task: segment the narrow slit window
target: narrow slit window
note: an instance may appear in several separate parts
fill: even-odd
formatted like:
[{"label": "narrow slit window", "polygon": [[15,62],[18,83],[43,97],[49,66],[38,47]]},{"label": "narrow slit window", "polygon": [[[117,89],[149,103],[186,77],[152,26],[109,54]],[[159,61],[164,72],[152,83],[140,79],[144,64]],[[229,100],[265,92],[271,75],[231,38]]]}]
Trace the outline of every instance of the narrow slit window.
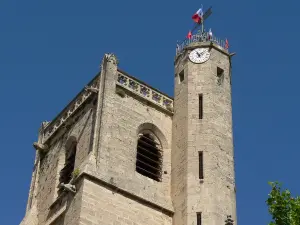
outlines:
[{"label": "narrow slit window", "polygon": [[182,83],[184,80],[184,70],[182,70],[179,74],[179,83]]},{"label": "narrow slit window", "polygon": [[220,87],[222,85],[224,81],[224,70],[218,67],[217,68],[217,82]]},{"label": "narrow slit window", "polygon": [[198,212],[197,215],[197,225],[202,225],[202,216],[201,212]]},{"label": "narrow slit window", "polygon": [[199,179],[204,179],[203,163],[203,152],[201,151],[198,152],[199,158]]},{"label": "narrow slit window", "polygon": [[199,94],[199,119],[203,119],[203,95],[201,94]]}]

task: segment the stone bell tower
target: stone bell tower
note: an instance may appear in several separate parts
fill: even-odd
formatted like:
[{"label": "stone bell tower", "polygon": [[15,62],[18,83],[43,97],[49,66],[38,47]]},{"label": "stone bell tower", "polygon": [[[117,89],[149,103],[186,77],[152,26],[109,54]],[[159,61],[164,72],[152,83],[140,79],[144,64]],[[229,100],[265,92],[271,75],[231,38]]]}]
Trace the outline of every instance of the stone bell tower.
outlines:
[{"label": "stone bell tower", "polygon": [[[202,32],[177,45],[175,61],[175,89],[173,98],[122,70],[115,55],[110,53],[104,55],[99,72],[52,121],[42,123],[37,141],[33,145],[36,151],[36,157],[26,212],[20,225],[121,225],[125,224],[136,225],[236,225],[236,205],[232,121],[231,92],[231,56],[225,43],[208,33],[204,32],[202,23]],[[209,12],[203,15],[204,20]]]},{"label": "stone bell tower", "polygon": [[231,89],[231,56],[223,42],[213,39],[208,40],[205,36],[194,35],[189,42],[177,47],[177,54],[175,60],[175,77],[174,110],[172,136],[172,173],[171,194],[174,208],[173,225],[212,225],[231,224],[232,219],[236,225],[236,205],[235,182],[232,124]]}]

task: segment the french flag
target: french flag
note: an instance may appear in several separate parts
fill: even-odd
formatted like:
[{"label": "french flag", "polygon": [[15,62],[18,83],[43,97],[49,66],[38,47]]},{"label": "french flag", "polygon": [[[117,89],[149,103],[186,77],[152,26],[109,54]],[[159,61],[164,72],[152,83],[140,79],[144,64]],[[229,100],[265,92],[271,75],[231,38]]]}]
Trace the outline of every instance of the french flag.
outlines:
[{"label": "french flag", "polygon": [[227,38],[226,37],[225,45],[225,49],[229,49],[229,43]]},{"label": "french flag", "polygon": [[192,35],[192,33],[193,32],[189,31],[187,37],[189,39],[191,39]]},{"label": "french flag", "polygon": [[192,17],[192,18],[196,23],[200,24],[202,21],[203,15],[203,11],[201,7]]}]

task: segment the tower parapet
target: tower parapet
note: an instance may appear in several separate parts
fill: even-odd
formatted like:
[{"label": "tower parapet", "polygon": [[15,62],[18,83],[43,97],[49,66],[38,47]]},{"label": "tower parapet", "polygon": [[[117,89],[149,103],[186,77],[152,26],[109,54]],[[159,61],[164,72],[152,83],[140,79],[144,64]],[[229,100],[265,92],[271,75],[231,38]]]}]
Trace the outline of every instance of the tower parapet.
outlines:
[{"label": "tower parapet", "polygon": [[167,112],[172,114],[173,108],[173,99],[165,94],[164,94],[157,90],[131,76],[127,74],[122,71],[118,70],[118,76],[116,84],[120,87],[121,87],[142,98]]},{"label": "tower parapet", "polygon": [[177,42],[176,52],[176,56],[177,56],[183,52],[185,48],[192,44],[193,43],[213,43],[219,46],[220,48],[228,53],[228,48],[226,48],[226,40],[224,40],[215,36],[216,35],[210,35],[209,32],[199,32],[199,33],[192,35],[190,39],[186,39],[178,43]]}]

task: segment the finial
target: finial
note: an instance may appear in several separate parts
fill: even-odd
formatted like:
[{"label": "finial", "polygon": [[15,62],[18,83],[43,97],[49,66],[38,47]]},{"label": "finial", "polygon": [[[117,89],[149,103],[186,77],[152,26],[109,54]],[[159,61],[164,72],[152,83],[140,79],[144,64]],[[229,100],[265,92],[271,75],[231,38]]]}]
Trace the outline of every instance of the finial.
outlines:
[{"label": "finial", "polygon": [[111,62],[116,65],[120,64],[119,63],[119,62],[115,54],[111,53],[107,53],[106,55],[105,53],[105,60],[106,58],[107,62]]}]

